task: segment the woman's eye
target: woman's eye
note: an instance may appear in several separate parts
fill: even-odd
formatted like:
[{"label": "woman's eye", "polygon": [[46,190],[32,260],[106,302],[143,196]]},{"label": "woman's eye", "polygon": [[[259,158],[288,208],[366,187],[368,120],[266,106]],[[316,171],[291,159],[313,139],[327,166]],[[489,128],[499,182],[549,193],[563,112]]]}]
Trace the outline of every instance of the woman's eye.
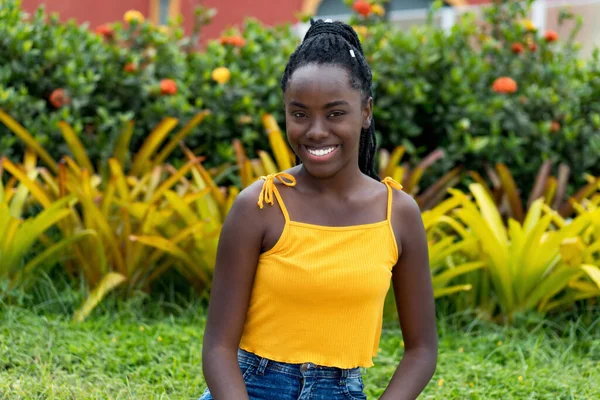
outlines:
[{"label": "woman's eye", "polygon": [[335,117],[333,118],[338,117],[344,115],[344,113],[340,111],[334,111],[329,114],[329,117]]},{"label": "woman's eye", "polygon": [[305,113],[301,112],[294,112],[293,115],[294,117],[299,118],[303,118],[307,115]]}]

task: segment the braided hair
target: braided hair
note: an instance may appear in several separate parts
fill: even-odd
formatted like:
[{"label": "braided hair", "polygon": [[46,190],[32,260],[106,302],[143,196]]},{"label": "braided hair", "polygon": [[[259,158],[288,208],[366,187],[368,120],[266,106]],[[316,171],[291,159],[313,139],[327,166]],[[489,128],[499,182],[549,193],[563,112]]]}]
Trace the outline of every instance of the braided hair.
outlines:
[{"label": "braided hair", "polygon": [[[364,103],[372,96],[372,73],[364,55],[362,47],[358,36],[351,26],[341,22],[325,22],[321,20],[315,21],[311,19],[311,25],[302,42],[290,57],[282,77],[281,86],[284,93],[289,80],[294,71],[301,67],[311,64],[323,65],[328,64],[338,65],[346,69],[349,73],[351,86],[362,93]],[[365,174],[376,180],[380,180],[375,168],[374,160],[376,148],[376,140],[373,117],[369,129],[362,129],[359,144],[359,169]]]}]

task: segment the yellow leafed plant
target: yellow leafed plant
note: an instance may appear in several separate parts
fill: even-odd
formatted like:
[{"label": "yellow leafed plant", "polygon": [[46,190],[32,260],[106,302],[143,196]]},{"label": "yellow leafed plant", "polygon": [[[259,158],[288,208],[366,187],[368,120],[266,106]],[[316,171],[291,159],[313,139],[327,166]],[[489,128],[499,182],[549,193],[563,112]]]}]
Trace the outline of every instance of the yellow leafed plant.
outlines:
[{"label": "yellow leafed plant", "polygon": [[523,222],[527,210],[535,200],[543,199],[545,204],[555,210],[564,218],[572,215],[574,211],[573,203],[578,203],[596,193],[600,190],[600,177],[587,176],[587,184],[577,190],[571,197],[567,198],[566,194],[570,170],[567,165],[561,163],[558,167],[558,173],[556,177],[552,175],[552,161],[545,161],[539,169],[533,187],[526,203],[521,200],[521,194],[517,188],[515,181],[508,167],[502,163],[497,163],[495,167],[486,166],[486,172],[491,185],[477,172],[469,171],[470,177],[482,186],[488,194],[496,203],[503,217],[509,217],[519,222]]},{"label": "yellow leafed plant", "polygon": [[[543,305],[544,309],[549,310],[563,306],[568,306],[580,300],[600,297],[600,275],[596,266],[600,266],[600,218],[594,218],[589,226],[580,237],[565,240],[561,245],[561,255],[567,264],[573,266],[579,265],[587,272],[576,279],[570,281],[568,287],[563,295]],[[600,186],[596,186],[596,191],[587,189],[585,194],[572,197],[570,204],[577,215],[583,215],[587,213],[600,211]]]},{"label": "yellow leafed plant", "polygon": [[413,196],[422,210],[429,210],[443,200],[447,195],[447,190],[457,184],[461,180],[462,167],[457,167],[453,169],[440,178],[425,190],[421,190],[419,184],[426,170],[437,161],[445,157],[444,151],[440,149],[433,151],[413,168],[411,168],[408,162],[403,163],[401,162],[406,150],[404,146],[398,146],[390,154],[387,150],[383,149],[379,151],[379,174],[382,178],[387,176],[391,177],[403,185],[403,191]]},{"label": "yellow leafed plant", "polygon": [[243,189],[257,180],[261,176],[267,175],[286,170],[295,165],[295,155],[288,146],[280,129],[276,121],[273,116],[269,114],[264,114],[261,119],[266,132],[269,138],[270,145],[276,161],[265,151],[258,151],[258,159],[249,159],[239,140],[234,140],[233,144],[236,156],[238,168]]},{"label": "yellow leafed plant", "polygon": [[[451,210],[457,207],[461,203],[455,198],[448,198],[430,210],[423,212],[422,217],[428,241],[429,253],[429,262],[432,278],[432,283],[435,299],[458,293],[472,291],[473,284],[462,282],[466,276],[472,277],[475,271],[485,268],[485,263],[481,261],[476,239],[470,236],[467,231],[456,221],[446,215]],[[386,298],[385,312],[388,317],[396,318],[393,292],[391,288]],[[444,228],[448,225],[454,228],[453,233]]]},{"label": "yellow leafed plant", "polygon": [[[435,298],[463,291],[469,291],[473,288],[471,283],[457,283],[450,285],[453,280],[485,267],[485,263],[479,259],[477,240],[469,235],[467,231],[445,214],[457,206],[457,200],[450,198],[445,200],[430,210],[423,212],[422,216],[428,239],[429,249],[429,261],[432,274],[432,281]],[[448,225],[453,228],[453,235],[444,228]]]},{"label": "yellow leafed plant", "polygon": [[[47,230],[69,217],[70,212],[66,207],[68,203],[75,203],[73,196],[67,197],[53,203],[38,215],[23,219],[23,210],[28,199],[29,191],[26,185],[19,184],[15,187],[4,187],[2,180],[2,169],[3,159],[0,159],[0,281],[8,281],[9,288],[17,288],[35,276],[39,268],[49,264],[64,253],[66,248],[85,237],[95,233],[90,230],[81,230],[68,237],[62,239],[55,243],[44,235]],[[39,242],[44,243],[43,251],[25,263],[25,257],[30,254],[32,246]],[[30,170],[21,172],[30,178],[34,179],[38,172],[31,168]],[[29,153],[25,157],[30,160],[24,165],[31,165],[31,161],[35,163],[35,156]]]},{"label": "yellow leafed plant", "polygon": [[[223,194],[200,163],[201,159],[187,152],[189,161],[179,169],[162,163],[179,143],[205,116],[205,111],[193,119],[160,148],[168,134],[177,124],[177,120],[166,118],[150,134],[138,153],[134,156],[128,170],[126,157],[133,126],[129,123],[116,145],[114,156],[103,169],[105,178],[96,174],[79,140],[70,126],[61,122],[60,127],[74,158],[66,157],[58,163],[46,162],[50,169],[37,168],[38,174],[32,180],[16,165],[7,160],[3,162],[4,169],[30,190],[34,199],[47,209],[68,195],[78,201],[78,208],[61,204],[68,214],[58,225],[65,236],[70,237],[83,230],[92,230],[96,235],[73,244],[70,249],[76,260],[65,265],[71,274],[83,274],[91,289],[89,299],[77,312],[75,318],[81,321],[107,292],[124,284],[128,291],[147,287],[166,270],[174,267],[199,291],[209,284],[216,253],[216,245],[222,222],[237,193],[235,189]],[[29,140],[27,131],[5,114],[0,114],[0,119],[24,140]]]},{"label": "yellow leafed plant", "polygon": [[[593,285],[600,289],[600,281],[597,277],[600,271],[592,256],[593,250],[587,249],[585,242],[578,240],[600,220],[600,210],[585,211],[568,223],[540,199],[533,202],[526,215],[522,224],[510,218],[506,227],[495,203],[480,184],[471,184],[469,188],[476,202],[461,192],[452,189],[452,197],[459,207],[453,211],[454,220],[461,225],[453,224],[458,233],[478,240],[482,260],[485,264],[501,316],[508,321],[512,320],[515,313],[536,308],[541,311],[547,310],[554,300],[568,288],[572,288],[572,283],[584,278],[589,287]],[[579,259],[574,255],[579,253],[583,254]],[[493,312],[493,305],[487,310]]]}]

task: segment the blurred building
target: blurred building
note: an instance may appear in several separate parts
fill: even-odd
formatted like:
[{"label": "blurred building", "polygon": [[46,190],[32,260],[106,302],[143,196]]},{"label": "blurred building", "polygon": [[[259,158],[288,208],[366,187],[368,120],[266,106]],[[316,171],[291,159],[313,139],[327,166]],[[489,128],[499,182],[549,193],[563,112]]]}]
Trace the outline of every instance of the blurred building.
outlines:
[{"label": "blurred building", "polygon": [[[87,22],[92,29],[104,23],[120,20],[125,11],[135,8],[157,24],[166,24],[169,19],[182,14],[184,21],[184,25],[187,31],[191,31],[194,8],[198,5],[217,8],[218,13],[212,24],[203,31],[204,38],[215,38],[228,26],[241,24],[246,17],[255,17],[268,24],[293,23],[298,34],[302,35],[308,27],[297,23],[298,12],[312,14],[325,18],[344,20],[350,16],[351,10],[340,0],[22,0],[24,9],[32,13],[40,4],[44,4],[48,11],[60,13],[62,19],[75,18],[79,23]],[[533,7],[531,18],[540,29],[554,29],[564,36],[569,32],[573,24],[569,23],[559,27],[558,18],[561,9],[568,6],[573,13],[584,17],[584,25],[576,40],[582,42],[584,55],[588,55],[600,41],[600,0],[536,0]],[[390,20],[404,27],[424,23],[429,8],[434,0],[390,0],[386,5],[387,14]],[[446,0],[446,5],[436,17],[436,22],[446,29],[450,29],[462,12],[468,11],[481,12],[481,8],[492,0]]]},{"label": "blurred building", "polygon": [[[157,24],[166,24],[169,19],[181,14],[184,18],[184,24],[187,30],[191,30],[193,11],[197,5],[216,8],[218,13],[212,24],[205,29],[205,36],[212,38],[217,37],[227,26],[241,24],[246,17],[254,17],[268,24],[295,23],[299,20],[295,17],[299,12],[320,15],[335,15],[343,19],[348,16],[351,10],[340,0],[22,0],[23,8],[31,13],[42,3],[49,12],[59,12],[63,20],[74,18],[80,23],[87,22],[92,29],[105,23],[121,20],[125,11],[135,9]],[[433,0],[391,0],[386,7],[393,19],[419,21],[419,17],[430,6]],[[487,2],[491,0],[453,0],[446,3],[463,4],[478,4]]]}]

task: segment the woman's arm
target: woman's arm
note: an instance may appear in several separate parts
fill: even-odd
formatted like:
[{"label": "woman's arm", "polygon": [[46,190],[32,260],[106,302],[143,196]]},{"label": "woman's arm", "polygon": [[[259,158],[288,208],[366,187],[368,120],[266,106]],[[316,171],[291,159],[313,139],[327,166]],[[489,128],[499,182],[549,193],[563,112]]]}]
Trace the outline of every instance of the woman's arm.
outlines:
[{"label": "woman's arm", "polygon": [[214,400],[234,400],[249,399],[237,359],[237,353],[249,303],[257,264],[261,249],[265,225],[264,220],[265,213],[260,214],[256,203],[262,183],[258,182],[240,193],[226,219],[220,237],[209,305],[206,329],[204,334],[202,354],[203,374]]},{"label": "woman's arm", "polygon": [[410,196],[402,192],[394,192],[393,217],[392,222],[401,254],[393,270],[392,280],[401,328],[405,345],[404,355],[381,399],[385,400],[416,399],[428,383],[435,371],[437,360],[437,333],[433,292],[428,256],[428,245],[419,207]]}]

